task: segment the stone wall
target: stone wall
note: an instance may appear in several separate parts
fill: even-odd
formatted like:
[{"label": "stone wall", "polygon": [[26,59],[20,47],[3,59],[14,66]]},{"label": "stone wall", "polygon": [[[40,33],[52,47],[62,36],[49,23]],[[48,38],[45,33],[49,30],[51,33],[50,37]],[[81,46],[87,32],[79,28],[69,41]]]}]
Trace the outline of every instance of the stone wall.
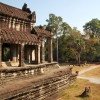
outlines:
[{"label": "stone wall", "polygon": [[[72,70],[71,68],[67,69],[59,68],[58,69],[54,69],[56,70],[51,73],[44,75],[43,76],[43,77],[35,79],[34,79],[29,83],[23,87],[22,87],[18,89],[12,90],[14,89],[8,90],[10,91],[2,92],[0,93],[0,97],[1,99],[0,100],[5,100],[3,99],[10,100],[56,100],[59,96],[59,92],[64,89],[68,87],[70,85],[76,80],[76,76],[77,76],[76,74],[72,74]],[[21,69],[10,71],[12,70],[2,70],[0,75],[0,79],[2,82],[2,79],[6,80],[5,82],[7,82],[7,80],[13,79],[13,80],[16,79],[20,79],[21,77],[25,78],[26,76],[29,77],[38,73],[39,75],[39,71],[40,72],[42,71],[38,69],[44,68],[42,66],[41,67],[37,69],[36,67],[35,69],[31,67],[31,69],[29,68],[30,69],[26,68],[23,68],[23,70]]]}]

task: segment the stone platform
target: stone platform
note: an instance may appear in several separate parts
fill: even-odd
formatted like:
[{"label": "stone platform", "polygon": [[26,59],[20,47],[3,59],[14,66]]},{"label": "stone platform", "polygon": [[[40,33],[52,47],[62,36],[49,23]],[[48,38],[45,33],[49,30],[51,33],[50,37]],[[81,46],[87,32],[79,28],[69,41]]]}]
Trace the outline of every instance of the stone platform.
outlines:
[{"label": "stone platform", "polygon": [[56,66],[56,63],[53,63],[51,64],[34,66],[31,66],[15,68],[4,68],[0,69],[0,100],[57,100],[55,99],[59,98],[59,92],[64,89],[71,85],[76,79],[77,74],[72,74],[72,68],[62,67],[58,68],[60,67]]}]

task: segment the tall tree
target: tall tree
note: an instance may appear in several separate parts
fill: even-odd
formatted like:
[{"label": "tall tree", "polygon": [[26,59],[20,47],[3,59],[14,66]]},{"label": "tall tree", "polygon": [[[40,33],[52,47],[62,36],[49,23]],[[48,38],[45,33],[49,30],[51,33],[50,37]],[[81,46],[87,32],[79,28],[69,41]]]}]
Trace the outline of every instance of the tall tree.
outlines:
[{"label": "tall tree", "polygon": [[53,14],[49,14],[49,19],[45,20],[48,22],[47,28],[46,26],[46,29],[51,30],[52,28],[52,31],[54,35],[54,36],[56,39],[57,45],[56,43],[57,47],[56,51],[57,55],[57,63],[58,61],[58,35],[61,35],[61,25],[63,21],[63,19],[59,16],[57,16]]},{"label": "tall tree", "polygon": [[72,29],[66,22],[63,22],[61,25],[61,34],[64,35],[69,35],[71,33]]},{"label": "tall tree", "polygon": [[75,43],[76,43],[76,47],[77,55],[76,53],[77,59],[77,63],[80,67],[80,56],[83,49],[84,49],[85,43],[83,40],[84,39],[77,39]]},{"label": "tall tree", "polygon": [[96,19],[92,19],[92,20],[88,22],[83,26],[84,30],[88,30],[86,32],[90,31],[89,32],[91,31],[92,32],[91,37],[95,37],[99,39],[100,33],[100,19],[99,21],[96,17]]},{"label": "tall tree", "polygon": [[52,29],[52,31],[55,36],[56,37],[58,37],[56,36],[61,34],[61,24],[63,23],[63,19],[59,16],[57,16],[53,14],[49,14],[49,19],[45,20],[49,23],[48,24],[46,28],[49,29],[47,30]]}]

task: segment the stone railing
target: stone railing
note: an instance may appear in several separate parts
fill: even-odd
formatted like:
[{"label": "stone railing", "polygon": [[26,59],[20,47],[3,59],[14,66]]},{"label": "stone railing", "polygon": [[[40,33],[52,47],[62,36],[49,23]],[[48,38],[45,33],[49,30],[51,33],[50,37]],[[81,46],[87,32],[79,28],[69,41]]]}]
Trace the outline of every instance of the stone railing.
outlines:
[{"label": "stone railing", "polygon": [[44,72],[44,66],[40,66],[36,67],[28,66],[30,67],[22,67],[16,68],[4,69],[0,69],[0,85],[1,85],[9,81],[14,80],[21,78],[24,78],[36,75],[43,74]]},{"label": "stone railing", "polygon": [[0,85],[1,85],[12,80],[20,79],[29,77],[29,79],[31,75],[31,77],[35,75],[40,75],[46,73],[46,71],[53,69],[57,68],[56,67],[56,65],[55,67],[56,63],[53,64],[49,64],[47,65],[43,64],[45,65],[33,66],[22,67],[8,68],[4,68],[0,69]]}]

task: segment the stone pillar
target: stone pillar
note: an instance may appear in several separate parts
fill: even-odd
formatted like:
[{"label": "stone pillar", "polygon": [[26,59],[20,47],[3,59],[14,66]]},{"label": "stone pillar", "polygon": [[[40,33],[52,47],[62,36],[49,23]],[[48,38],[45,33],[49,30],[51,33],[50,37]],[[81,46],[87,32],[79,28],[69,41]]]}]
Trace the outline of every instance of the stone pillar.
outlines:
[{"label": "stone pillar", "polygon": [[9,22],[8,20],[9,24],[9,29],[11,29],[11,22],[12,18],[9,18]]},{"label": "stone pillar", "polygon": [[32,55],[31,53],[32,57],[32,61],[35,61],[36,57],[35,53],[35,49],[32,48]]},{"label": "stone pillar", "polygon": [[15,29],[15,19],[16,18],[12,19],[12,29]]},{"label": "stone pillar", "polygon": [[0,43],[0,67],[2,67],[2,43]]},{"label": "stone pillar", "polygon": [[16,48],[16,44],[11,44],[12,57],[12,60],[14,63],[17,62],[17,58],[16,60],[17,56],[17,54],[16,50],[17,52]]},{"label": "stone pillar", "polygon": [[30,64],[32,61],[32,54],[31,47],[29,45],[28,52],[28,58]]},{"label": "stone pillar", "polygon": [[52,62],[53,60],[53,58],[52,53],[53,55],[52,48],[52,38],[48,38],[48,62]]},{"label": "stone pillar", "polygon": [[35,61],[37,64],[38,60],[38,46],[36,44],[35,49]]},{"label": "stone pillar", "polygon": [[16,45],[16,62],[18,62],[18,45]]},{"label": "stone pillar", "polygon": [[38,45],[38,49],[37,58],[38,58],[37,62],[39,65],[40,61],[40,44]]},{"label": "stone pillar", "polygon": [[43,39],[41,47],[43,48],[41,48],[42,50],[42,55],[41,53],[42,59],[41,58],[42,61],[40,62],[44,63],[45,61],[45,57],[44,46],[44,39]]},{"label": "stone pillar", "polygon": [[23,31],[23,22],[21,20],[20,25],[20,31]]},{"label": "stone pillar", "polygon": [[24,63],[24,43],[20,44],[19,45],[19,67],[24,67],[25,66]]},{"label": "stone pillar", "polygon": [[32,31],[33,28],[33,23],[30,23],[30,27]]},{"label": "stone pillar", "polygon": [[0,67],[2,67],[2,48],[1,37],[1,28],[0,30]]}]

